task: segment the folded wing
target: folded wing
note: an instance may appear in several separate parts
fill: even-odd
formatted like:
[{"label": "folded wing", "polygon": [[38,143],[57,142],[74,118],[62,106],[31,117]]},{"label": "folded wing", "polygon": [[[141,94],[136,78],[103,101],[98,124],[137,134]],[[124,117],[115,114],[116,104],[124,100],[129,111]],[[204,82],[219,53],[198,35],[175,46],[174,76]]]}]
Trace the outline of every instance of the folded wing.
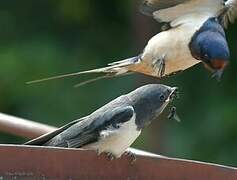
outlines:
[{"label": "folded wing", "polygon": [[74,148],[78,148],[83,146],[97,141],[100,136],[100,132],[108,128],[116,128],[122,123],[129,121],[133,117],[134,113],[134,109],[130,105],[125,107],[120,107],[112,109],[109,109],[105,112],[98,113],[72,122],[62,127],[57,130],[25,143],[25,145],[49,146]]}]

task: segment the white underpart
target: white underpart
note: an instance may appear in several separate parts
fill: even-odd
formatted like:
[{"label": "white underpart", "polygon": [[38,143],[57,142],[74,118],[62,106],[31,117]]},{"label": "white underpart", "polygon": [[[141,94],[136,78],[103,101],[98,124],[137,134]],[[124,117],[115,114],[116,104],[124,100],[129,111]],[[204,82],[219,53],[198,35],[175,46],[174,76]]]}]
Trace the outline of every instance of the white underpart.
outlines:
[{"label": "white underpart", "polygon": [[119,158],[131,145],[137,138],[140,134],[141,133],[140,129],[138,132],[135,122],[136,114],[134,113],[133,117],[128,121],[125,123],[121,124],[119,128],[117,129],[109,129],[105,130],[100,133],[101,137],[98,142],[87,145],[81,148],[92,150],[96,150],[99,154],[104,152],[108,153],[112,153],[116,158]]},{"label": "white underpart", "polygon": [[[189,44],[195,32],[199,30],[205,21],[209,19],[210,14],[206,12],[202,13],[202,14],[198,13],[194,13],[184,17],[180,18],[173,22],[177,27],[167,31],[162,32],[156,35],[150,40],[145,48],[144,52],[142,56],[142,61],[148,66],[152,63],[149,63],[160,59],[165,56],[165,71],[164,76],[175,72],[184,70],[189,68],[200,62],[192,56],[189,48]],[[155,70],[152,75],[157,76]]]}]

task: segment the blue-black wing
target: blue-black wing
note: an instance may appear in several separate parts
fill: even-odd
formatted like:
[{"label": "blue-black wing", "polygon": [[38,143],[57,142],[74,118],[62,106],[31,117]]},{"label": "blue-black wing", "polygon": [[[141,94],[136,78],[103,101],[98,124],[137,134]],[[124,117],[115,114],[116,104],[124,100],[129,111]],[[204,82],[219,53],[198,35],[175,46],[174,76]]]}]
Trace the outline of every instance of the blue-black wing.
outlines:
[{"label": "blue-black wing", "polygon": [[100,136],[100,132],[106,129],[111,127],[115,128],[119,127],[119,124],[129,121],[133,117],[134,113],[134,109],[130,105],[125,107],[120,107],[112,109],[109,109],[105,112],[101,112],[98,116],[98,112],[96,115],[91,115],[79,120],[74,121],[51,133],[42,136],[34,140],[24,143],[27,145],[36,145],[49,146],[62,147],[77,148],[97,141]]}]

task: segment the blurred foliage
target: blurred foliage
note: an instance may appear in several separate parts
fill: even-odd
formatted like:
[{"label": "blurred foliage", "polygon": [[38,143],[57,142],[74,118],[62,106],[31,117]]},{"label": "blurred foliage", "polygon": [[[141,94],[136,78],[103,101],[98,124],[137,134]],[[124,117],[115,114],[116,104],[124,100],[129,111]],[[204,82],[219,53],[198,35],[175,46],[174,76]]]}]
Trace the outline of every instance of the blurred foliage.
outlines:
[{"label": "blurred foliage", "polygon": [[[158,80],[139,75],[135,75],[109,80],[100,81],[75,90],[72,86],[87,77],[78,78],[78,77],[27,86],[24,82],[44,77],[100,67],[110,62],[132,56],[142,51],[137,43],[134,22],[138,14],[135,10],[133,1],[117,0],[118,1],[94,0],[51,0],[33,1],[25,0],[21,1],[11,0],[1,2],[0,9],[0,57],[1,61],[0,72],[0,111],[9,114],[57,126],[64,124],[72,120],[88,114],[121,94],[129,92],[140,85],[150,82],[158,82]],[[169,156],[220,163],[237,166],[237,134],[236,130],[237,124],[237,85],[235,76],[237,64],[236,38],[237,24],[228,27],[227,36],[232,54],[231,64],[227,69],[221,83],[216,82],[202,66],[198,65],[176,76],[163,80],[164,84],[180,87],[181,97],[175,103],[182,121],[181,123],[166,120],[167,112],[163,114],[162,120],[154,122],[135,143],[135,147]],[[21,143],[26,140],[1,133],[0,143]],[[146,30],[146,24],[140,28]],[[144,39],[142,46],[146,44]],[[147,16],[146,20],[150,21]]]}]

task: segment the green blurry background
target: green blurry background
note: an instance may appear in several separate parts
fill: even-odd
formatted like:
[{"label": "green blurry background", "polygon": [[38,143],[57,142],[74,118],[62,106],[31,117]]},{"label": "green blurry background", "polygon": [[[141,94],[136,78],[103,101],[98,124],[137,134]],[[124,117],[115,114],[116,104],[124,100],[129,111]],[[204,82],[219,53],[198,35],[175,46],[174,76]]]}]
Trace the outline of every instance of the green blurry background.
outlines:
[{"label": "green blurry background", "polygon": [[[138,1],[116,0],[112,1],[104,0],[47,0],[35,1],[25,0],[21,1],[15,0],[1,1],[0,8],[0,111],[9,114],[52,125],[59,126],[85,115],[93,111],[118,96],[133,90],[143,84],[151,82],[158,82],[158,80],[139,75],[135,75],[114,79],[100,81],[77,89],[72,86],[88,77],[77,77],[26,86],[27,81],[60,74],[104,66],[110,62],[136,55],[141,52],[147,41],[151,37],[159,30],[159,25],[153,20],[138,13]],[[231,64],[227,69],[220,84],[215,81],[202,65],[198,65],[176,76],[160,81],[165,84],[180,87],[181,95],[180,99],[175,101],[182,122],[178,123],[174,121],[167,120],[168,110],[164,113],[162,118],[144,131],[142,135],[133,146],[138,148],[168,156],[205,161],[237,166],[237,84],[236,77],[237,59],[236,40],[237,24],[230,26],[227,32],[227,36],[232,54],[231,59]],[[25,139],[0,133],[0,143],[24,143]]]}]

